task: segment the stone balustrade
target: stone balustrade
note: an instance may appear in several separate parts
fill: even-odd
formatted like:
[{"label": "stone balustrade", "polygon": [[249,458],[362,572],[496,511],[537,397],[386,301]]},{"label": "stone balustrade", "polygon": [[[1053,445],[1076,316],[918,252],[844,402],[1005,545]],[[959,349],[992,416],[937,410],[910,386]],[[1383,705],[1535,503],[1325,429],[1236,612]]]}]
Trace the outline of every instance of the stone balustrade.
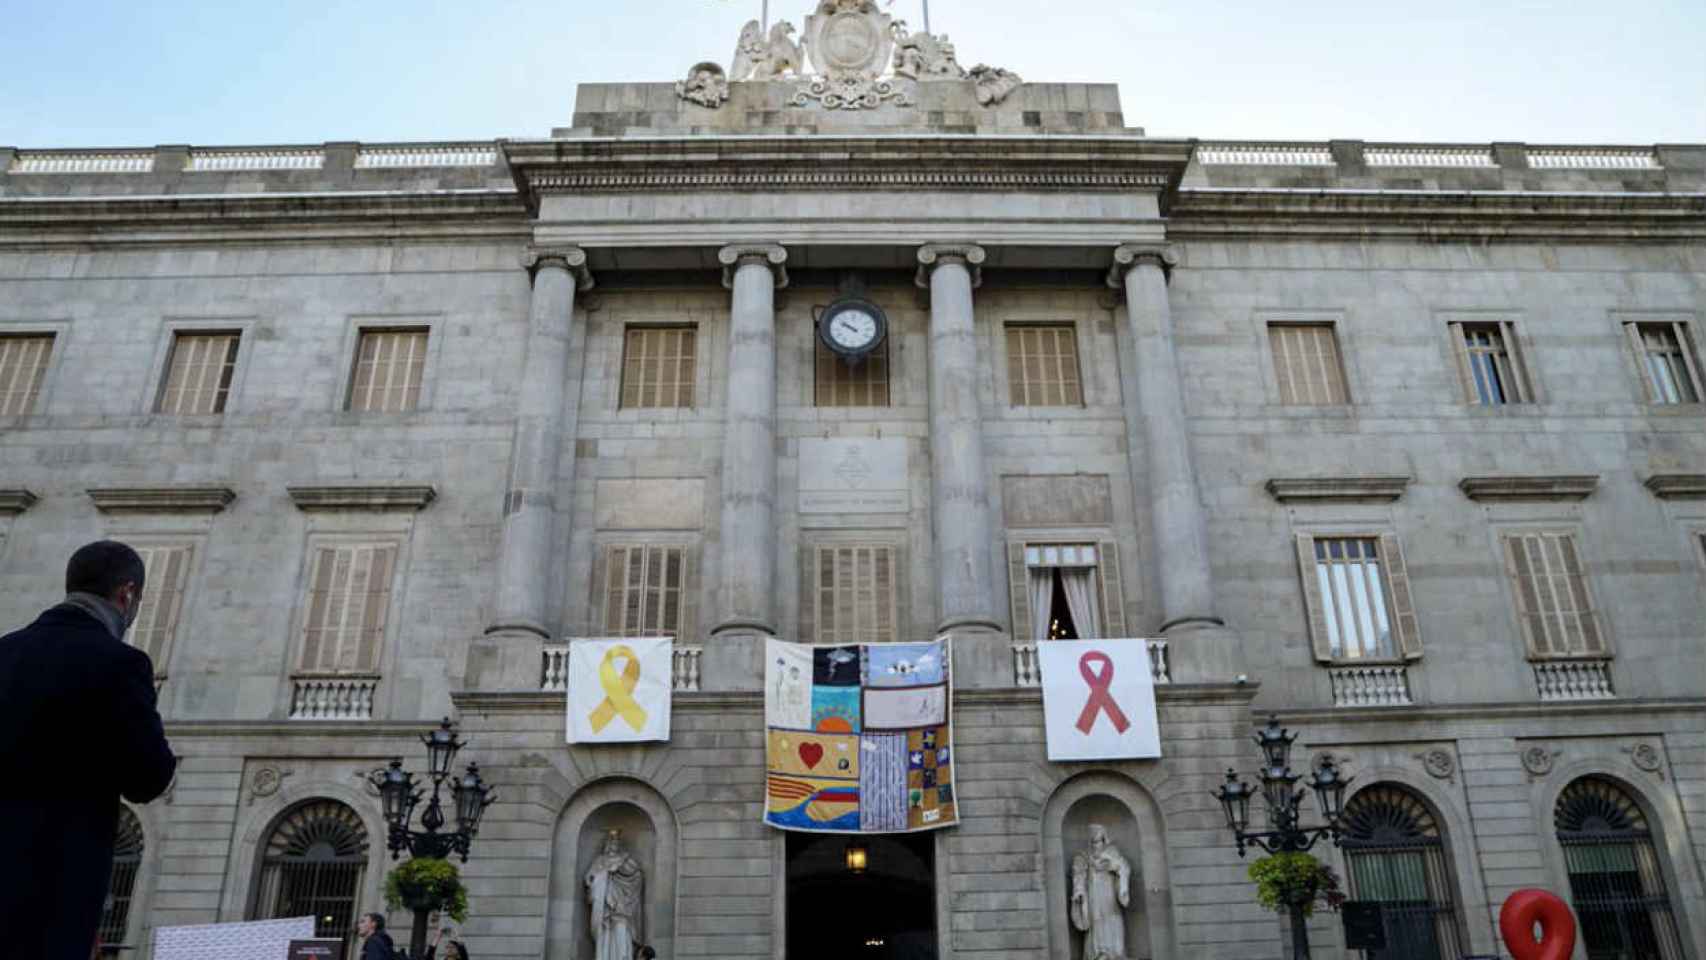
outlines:
[{"label": "stone balustrade", "polygon": [[1554,148],[1528,148],[1528,161],[1530,166],[1539,169],[1597,169],[1656,170],[1663,169],[1653,149],[1637,147],[1629,148],[1607,147],[1602,148],[1574,147]]},{"label": "stone balustrade", "polygon": [[1328,672],[1334,707],[1365,707],[1406,706],[1412,703],[1406,665],[1400,664],[1329,666]]},{"label": "stone balustrade", "polygon": [[[700,690],[703,647],[676,645],[673,651],[672,674],[672,689],[679,692],[696,692]],[[569,645],[546,645],[542,650],[541,665],[540,690],[546,692],[567,691]]]},{"label": "stone balustrade", "polygon": [[1498,165],[1489,146],[1385,145],[1370,145],[1364,149],[1364,162],[1371,167],[1420,167],[1494,168]]},{"label": "stone balustrade", "polygon": [[1564,702],[1615,699],[1616,695],[1612,684],[1608,660],[1567,660],[1563,661],[1538,661],[1531,664],[1535,677],[1539,700],[1543,702]]},{"label": "stone balustrade", "polygon": [[332,721],[367,720],[373,717],[375,695],[380,678],[376,675],[351,675],[347,676],[299,676],[294,678],[290,715],[291,720]]},{"label": "stone balustrade", "polygon": [[281,170],[320,170],[325,163],[325,151],[321,148],[268,147],[264,148],[240,148],[192,149],[185,170],[192,172],[215,172]]},{"label": "stone balustrade", "polygon": [[[1041,671],[1038,653],[1038,643],[1012,644],[1015,687],[1035,687],[1041,685]],[[1167,639],[1143,639],[1149,655],[1153,682],[1158,685],[1171,683]],[[1137,642],[1116,640],[1111,642]]]},{"label": "stone balustrade", "polygon": [[1332,166],[1336,163],[1327,144],[1291,143],[1206,143],[1199,146],[1196,156],[1199,162],[1206,165],[1296,166]]},{"label": "stone balustrade", "polygon": [[156,153],[153,149],[116,151],[20,151],[15,157],[6,172],[14,174],[131,174],[152,172]]},{"label": "stone balustrade", "polygon": [[362,146],[357,153],[354,163],[355,169],[380,169],[442,167],[478,167],[491,166],[497,162],[497,149],[492,143],[463,143],[459,144],[415,144],[388,146]]}]

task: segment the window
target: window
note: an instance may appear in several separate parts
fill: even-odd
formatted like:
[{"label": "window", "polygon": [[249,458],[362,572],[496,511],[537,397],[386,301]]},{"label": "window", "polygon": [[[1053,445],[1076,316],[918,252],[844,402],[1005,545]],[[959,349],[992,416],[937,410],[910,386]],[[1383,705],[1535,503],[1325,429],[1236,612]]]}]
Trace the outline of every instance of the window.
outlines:
[{"label": "window", "polygon": [[1573,906],[1579,919],[1587,960],[1682,960],[1684,955],[1655,841],[1643,811],[1633,796],[1618,784],[1600,777],[1586,777],[1571,782],[1560,796],[1555,809],[1555,832],[1563,850]]},{"label": "window", "polygon": [[145,845],[143,829],[138,819],[128,806],[120,804],[108,894],[98,928],[98,939],[104,944],[121,944],[127,942],[132,899]]},{"label": "window", "polygon": [[415,410],[418,405],[426,358],[428,331],[424,329],[363,329],[360,334],[356,362],[346,409],[361,412],[397,413]]},{"label": "window", "polygon": [[194,548],[189,544],[141,545],[135,547],[145,563],[145,581],[144,592],[137,616],[128,635],[129,642],[149,655],[157,677],[166,675],[171,643],[177,629],[183,596],[191,570]]},{"label": "window", "polygon": [[1518,355],[1518,343],[1513,324],[1507,321],[1493,322],[1455,322],[1450,324],[1455,342],[1460,374],[1469,403],[1485,406],[1496,406],[1534,402],[1526,373]]},{"label": "window", "polygon": [[1034,642],[1052,639],[1120,638],[1125,635],[1124,616],[1117,545],[1110,540],[1093,543],[1039,543],[1009,544],[1009,567],[1014,635]]},{"label": "window", "polygon": [[315,937],[344,940],[347,949],[351,946],[368,855],[368,835],[359,815],[348,806],[333,800],[316,798],[288,810],[273,827],[263,845],[259,876],[249,920],[315,916]]},{"label": "window", "polygon": [[1360,790],[1346,803],[1341,821],[1350,898],[1379,903],[1387,948],[1365,952],[1365,960],[1454,960],[1461,956],[1460,928],[1454,901],[1452,876],[1437,819],[1416,794],[1399,786],[1382,783]]},{"label": "window", "polygon": [[0,336],[0,416],[24,415],[33,412],[45,377],[54,339],[53,335],[36,335]]},{"label": "window", "polygon": [[1688,324],[1681,322],[1631,322],[1624,325],[1640,366],[1648,400],[1655,404],[1700,403],[1702,396],[1702,385],[1698,363],[1688,335]]},{"label": "window", "polygon": [[850,364],[825,346],[821,340],[814,337],[815,351],[815,388],[814,405],[818,407],[880,407],[889,405],[888,337],[858,364]]},{"label": "window", "polygon": [[1333,323],[1269,323],[1268,331],[1281,403],[1287,405],[1341,405],[1349,401]]},{"label": "window", "polygon": [[620,408],[692,407],[694,403],[696,356],[696,328],[692,326],[631,326],[626,331],[620,400]]},{"label": "window", "polygon": [[604,630],[607,636],[670,636],[681,640],[691,628],[691,584],[694,578],[689,576],[693,550],[686,546],[620,545],[605,548],[604,608]]},{"label": "window", "polygon": [[1014,324],[1006,326],[1010,401],[1010,406],[1079,406],[1083,404],[1075,331],[1072,324]]},{"label": "window", "polygon": [[807,548],[807,568],[802,576],[801,633],[817,643],[857,643],[888,642],[900,639],[898,624],[897,578],[901,575],[897,548],[892,544],[847,542],[818,544]]},{"label": "window", "polygon": [[397,546],[393,543],[323,545],[313,550],[299,671],[306,674],[373,674],[378,672],[388,610]]},{"label": "window", "polygon": [[240,337],[237,333],[177,333],[174,338],[167,364],[167,373],[157,406],[157,412],[171,414],[216,414],[224,411],[234,373]]},{"label": "window", "polygon": [[1297,534],[1296,545],[1310,631],[1317,660],[1333,662],[1414,659],[1421,655],[1419,626],[1412,602],[1404,560],[1396,536],[1320,536]]},{"label": "window", "polygon": [[1505,534],[1501,537],[1507,574],[1511,581],[1519,622],[1531,657],[1605,656],[1608,648],[1594,607],[1574,536],[1570,532],[1538,531]]}]

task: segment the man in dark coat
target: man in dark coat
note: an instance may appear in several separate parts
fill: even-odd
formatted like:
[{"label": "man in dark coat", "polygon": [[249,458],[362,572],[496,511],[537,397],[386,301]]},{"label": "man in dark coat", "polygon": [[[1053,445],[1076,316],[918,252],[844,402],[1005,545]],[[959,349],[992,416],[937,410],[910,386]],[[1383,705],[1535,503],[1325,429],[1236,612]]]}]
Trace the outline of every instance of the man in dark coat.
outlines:
[{"label": "man in dark coat", "polygon": [[396,951],[390,935],[385,931],[385,918],[377,913],[365,913],[358,919],[357,932],[364,940],[358,960],[393,960]]},{"label": "man in dark coat", "polygon": [[120,797],[143,804],[162,794],[170,784],[176,766],[157,711],[153,667],[147,654],[121,639],[139,611],[146,572],[138,553],[120,542],[102,541],[78,549],[67,566],[65,601],[42,613],[31,625],[0,638],[0,768],[7,780],[0,790],[0,929],[5,931],[7,955],[45,960],[88,960],[109,885]]}]

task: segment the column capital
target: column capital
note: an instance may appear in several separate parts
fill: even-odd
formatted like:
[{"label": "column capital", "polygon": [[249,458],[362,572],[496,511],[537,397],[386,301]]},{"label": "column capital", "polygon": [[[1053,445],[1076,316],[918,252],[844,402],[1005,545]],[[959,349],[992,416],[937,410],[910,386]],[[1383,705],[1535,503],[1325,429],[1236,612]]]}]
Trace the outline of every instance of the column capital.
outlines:
[{"label": "column capital", "polygon": [[531,278],[537,275],[539,269],[546,266],[556,266],[575,276],[577,290],[586,291],[594,287],[594,278],[586,265],[587,256],[584,250],[577,246],[553,246],[529,245],[520,255],[520,263],[528,272]]},{"label": "column capital", "polygon": [[1115,248],[1112,255],[1113,261],[1106,279],[1107,285],[1116,290],[1121,288],[1125,273],[1134,266],[1149,263],[1157,266],[1168,276],[1179,261],[1172,244],[1153,242],[1123,244]]},{"label": "column capital", "polygon": [[946,263],[960,263],[966,266],[970,272],[974,289],[981,285],[981,264],[986,260],[986,252],[983,246],[969,242],[953,242],[949,243],[926,243],[917,249],[918,268],[914,283],[921,288],[928,288],[930,275],[936,266]]},{"label": "column capital", "polygon": [[717,259],[723,266],[723,287],[732,289],[736,269],[744,263],[761,263],[771,269],[778,289],[785,288],[789,281],[785,266],[787,255],[786,249],[779,244],[760,242],[731,243],[718,250]]}]

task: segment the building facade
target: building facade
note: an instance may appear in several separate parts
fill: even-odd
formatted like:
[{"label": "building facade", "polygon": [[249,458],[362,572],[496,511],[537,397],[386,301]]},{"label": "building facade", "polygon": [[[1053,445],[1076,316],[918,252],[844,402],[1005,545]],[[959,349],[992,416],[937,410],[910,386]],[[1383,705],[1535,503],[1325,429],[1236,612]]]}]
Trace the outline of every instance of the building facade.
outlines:
[{"label": "building facade", "polygon": [[[1229,766],[1253,770],[1252,721],[1280,712],[1307,758],[1330,753],[1354,776],[1343,848],[1324,851],[1356,898],[1385,901],[1394,958],[1498,954],[1497,907],[1519,887],[1564,894],[1590,929],[1580,955],[1706,960],[1706,147],[1210,142],[1150,138],[1126,124],[1112,86],[1022,83],[1006,72],[889,76],[871,106],[836,106],[746,62],[731,79],[704,63],[682,84],[582,85],[571,126],[530,141],[0,152],[0,621],[19,625],[55,599],[69,551],[104,535],[145,550],[151,599],[130,639],[153,655],[180,773],[166,798],[125,812],[107,936],[143,947],[153,927],[315,913],[332,936],[381,903],[386,831],[365,775],[396,755],[419,765],[418,733],[450,713],[498,794],[465,868],[473,908],[465,938],[479,957],[577,959],[591,952],[582,879],[605,829],[622,827],[646,873],[646,937],[663,957],[832,957],[856,938],[869,956],[1078,958],[1065,866],[1098,821],[1133,863],[1128,953],[1153,958],[1280,957],[1284,923],[1259,907],[1212,793]],[[954,635],[960,826],[871,842],[868,872],[848,874],[840,841],[764,827],[762,639],[857,643],[925,638]],[[1162,760],[1051,764],[1044,755],[1035,645],[1056,636],[1147,637],[1158,690]],[[566,747],[564,652],[575,637],[675,636],[674,730],[667,744]],[[849,295],[878,306],[886,331],[853,363],[819,336],[820,313]],[[1317,916],[1311,931],[1325,956],[1345,952],[1335,922]]]}]

